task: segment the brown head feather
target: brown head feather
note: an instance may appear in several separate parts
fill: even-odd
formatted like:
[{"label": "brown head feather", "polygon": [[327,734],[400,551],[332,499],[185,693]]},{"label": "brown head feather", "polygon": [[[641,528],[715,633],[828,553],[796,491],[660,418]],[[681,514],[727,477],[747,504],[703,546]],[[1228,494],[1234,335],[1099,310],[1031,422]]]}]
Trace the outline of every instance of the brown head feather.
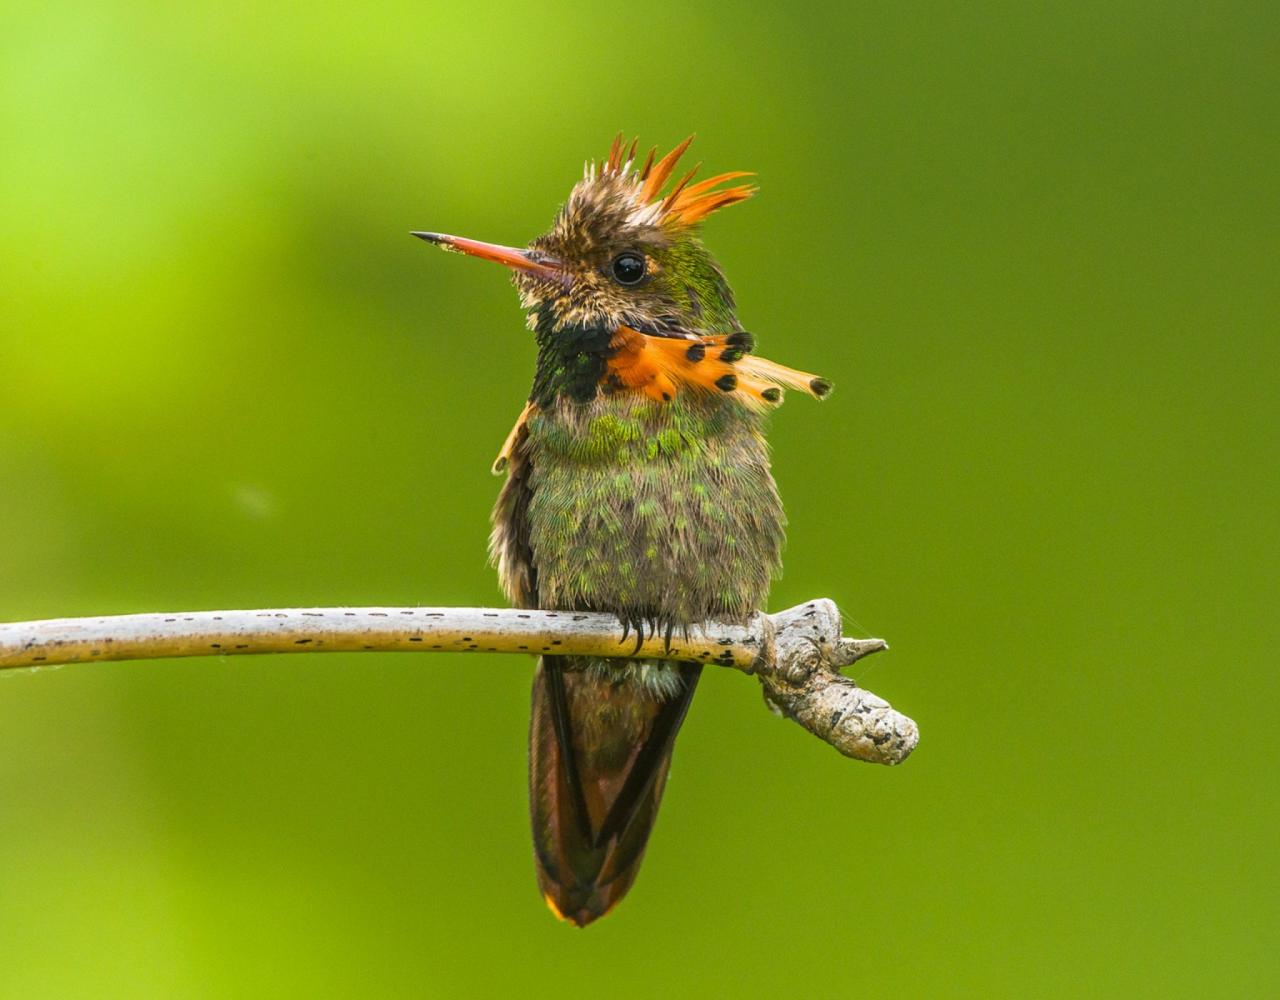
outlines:
[{"label": "brown head feather", "polygon": [[620,166],[623,144],[623,133],[620,131],[613,141],[607,161],[608,170],[611,172],[616,172]]},{"label": "brown head feather", "polygon": [[649,150],[644,164],[638,173],[639,178],[643,180],[647,179],[652,168],[653,163],[657,150],[656,144]]}]

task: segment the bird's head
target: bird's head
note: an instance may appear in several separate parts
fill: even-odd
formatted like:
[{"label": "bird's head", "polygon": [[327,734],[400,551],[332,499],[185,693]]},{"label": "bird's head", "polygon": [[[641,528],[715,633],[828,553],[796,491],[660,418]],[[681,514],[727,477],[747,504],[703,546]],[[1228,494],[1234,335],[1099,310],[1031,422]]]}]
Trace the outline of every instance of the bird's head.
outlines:
[{"label": "bird's head", "polygon": [[735,171],[695,182],[696,166],[669,184],[692,137],[655,162],[655,148],[638,164],[635,141],[627,148],[619,134],[605,160],[589,161],[549,232],[532,241],[527,248],[512,248],[444,234],[421,232],[413,234],[440,247],[507,265],[532,323],[566,329],[630,327],[650,334],[680,337],[738,329],[732,293],[720,269],[698,237],[699,223],[716,210],[749,198],[756,190],[750,184],[732,184],[749,174]]}]

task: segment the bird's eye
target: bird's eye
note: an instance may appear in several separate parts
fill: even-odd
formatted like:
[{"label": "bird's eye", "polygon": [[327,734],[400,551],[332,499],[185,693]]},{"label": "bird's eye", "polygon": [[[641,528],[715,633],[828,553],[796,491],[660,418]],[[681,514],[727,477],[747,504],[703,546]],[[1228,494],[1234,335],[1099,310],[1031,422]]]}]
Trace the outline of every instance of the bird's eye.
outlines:
[{"label": "bird's eye", "polygon": [[626,286],[633,286],[637,284],[645,277],[646,269],[646,259],[641,255],[634,252],[624,252],[613,259],[611,266],[612,276],[620,284]]}]

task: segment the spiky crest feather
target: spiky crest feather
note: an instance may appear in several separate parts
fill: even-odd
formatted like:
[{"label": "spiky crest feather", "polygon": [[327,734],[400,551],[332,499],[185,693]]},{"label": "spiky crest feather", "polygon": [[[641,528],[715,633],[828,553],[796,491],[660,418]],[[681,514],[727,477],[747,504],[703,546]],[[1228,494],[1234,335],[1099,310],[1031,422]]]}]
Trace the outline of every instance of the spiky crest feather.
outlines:
[{"label": "spiky crest feather", "polygon": [[591,181],[601,177],[612,177],[628,184],[634,205],[631,221],[636,224],[682,227],[695,225],[717,210],[752,197],[758,191],[754,185],[746,184],[720,189],[721,184],[753,175],[748,171],[730,171],[688,186],[701,164],[691,168],[666,195],[662,193],[677,164],[695,137],[691,135],[655,163],[657,147],[651,148],[642,166],[634,170],[637,139],[628,147],[624,146],[623,133],[618,133],[607,156],[603,161],[587,161],[583,180]]}]

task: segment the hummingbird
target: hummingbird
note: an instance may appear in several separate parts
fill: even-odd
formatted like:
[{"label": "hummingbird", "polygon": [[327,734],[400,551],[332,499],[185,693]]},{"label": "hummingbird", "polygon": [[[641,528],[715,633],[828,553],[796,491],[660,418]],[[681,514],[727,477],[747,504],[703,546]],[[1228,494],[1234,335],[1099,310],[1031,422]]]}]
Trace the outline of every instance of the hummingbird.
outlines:
[{"label": "hummingbird", "polygon": [[[640,162],[619,134],[604,159],[589,160],[549,231],[521,249],[432,232],[412,233],[433,245],[507,266],[538,349],[530,393],[492,468],[506,477],[493,511],[490,555],[507,598],[515,607],[615,613],[627,634],[673,636],[709,619],[741,623],[764,605],[771,579],[780,569],[786,517],[769,466],[763,425],[788,388],[821,398],[832,388],[826,379],[763,359],[740,322],[730,284],[700,238],[704,219],[757,193],[748,172],[728,172],[695,182],[696,166],[669,185],[692,136],[655,161],[656,147]],[[537,880],[553,914],[581,928],[610,912],[634,883],[663,794],[675,743],[698,682],[701,664],[668,660],[599,659],[543,655],[535,668],[529,739],[529,797]]]}]

